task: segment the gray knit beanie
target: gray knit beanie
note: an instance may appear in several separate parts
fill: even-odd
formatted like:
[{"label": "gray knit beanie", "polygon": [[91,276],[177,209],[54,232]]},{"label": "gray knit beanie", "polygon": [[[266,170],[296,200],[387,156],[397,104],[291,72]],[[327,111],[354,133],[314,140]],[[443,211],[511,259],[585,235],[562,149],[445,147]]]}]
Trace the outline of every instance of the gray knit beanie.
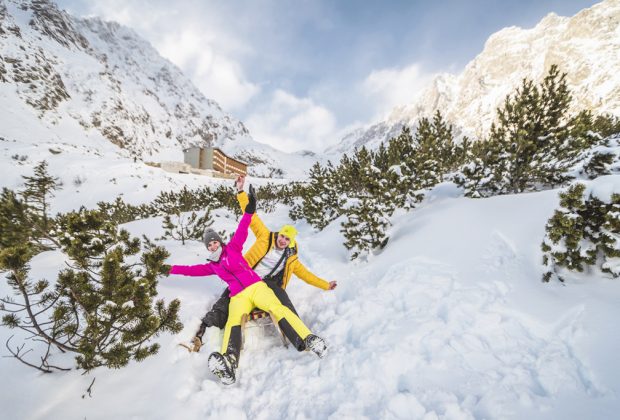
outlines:
[{"label": "gray knit beanie", "polygon": [[223,242],[221,238],[217,232],[211,228],[208,228],[204,230],[203,241],[205,245],[205,247],[208,247],[209,242],[214,241],[218,241],[222,246]]}]

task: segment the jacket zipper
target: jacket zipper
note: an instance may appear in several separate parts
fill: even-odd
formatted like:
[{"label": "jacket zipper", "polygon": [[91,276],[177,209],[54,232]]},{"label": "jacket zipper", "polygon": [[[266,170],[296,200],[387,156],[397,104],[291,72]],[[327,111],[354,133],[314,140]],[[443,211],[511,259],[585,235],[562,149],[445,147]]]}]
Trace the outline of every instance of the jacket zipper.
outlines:
[{"label": "jacket zipper", "polygon": [[218,265],[235,278],[241,287],[241,291],[242,290],[246,289],[244,285],[235,274],[230,271],[222,264],[218,262]]},{"label": "jacket zipper", "polygon": [[240,285],[241,286],[241,290],[244,290],[245,288],[244,284],[238,279],[236,275],[227,269],[226,267],[222,266],[222,268],[234,277]]}]

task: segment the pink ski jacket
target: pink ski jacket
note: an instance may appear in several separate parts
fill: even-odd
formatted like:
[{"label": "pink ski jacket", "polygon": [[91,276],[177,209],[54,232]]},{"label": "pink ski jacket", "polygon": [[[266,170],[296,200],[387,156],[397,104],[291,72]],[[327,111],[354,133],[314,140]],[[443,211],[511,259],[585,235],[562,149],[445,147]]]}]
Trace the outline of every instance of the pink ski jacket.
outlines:
[{"label": "pink ski jacket", "polygon": [[240,221],[235,233],[229,243],[223,246],[222,253],[219,262],[210,262],[206,264],[190,265],[192,266],[174,265],[171,267],[170,274],[178,274],[188,276],[207,276],[215,274],[228,284],[230,291],[230,297],[234,296],[249,286],[262,280],[251,268],[243,257],[242,253],[243,245],[248,236],[248,229],[253,215],[245,212]]}]

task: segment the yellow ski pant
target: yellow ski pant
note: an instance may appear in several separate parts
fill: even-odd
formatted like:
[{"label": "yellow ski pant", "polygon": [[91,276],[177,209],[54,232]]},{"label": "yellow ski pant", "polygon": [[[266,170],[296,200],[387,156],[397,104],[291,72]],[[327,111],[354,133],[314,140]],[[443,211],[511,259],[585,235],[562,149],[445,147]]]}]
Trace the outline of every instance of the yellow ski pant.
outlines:
[{"label": "yellow ski pant", "polygon": [[282,326],[281,320],[285,319],[286,327],[284,333],[290,327],[297,336],[303,341],[311,332],[299,318],[298,316],[280,302],[274,293],[262,280],[245,289],[231,298],[229,306],[229,316],[224,331],[224,336],[221,349],[222,354],[226,353],[229,349],[229,344],[231,333],[231,329],[236,326],[240,326],[243,315],[248,314],[256,307],[264,311],[273,313],[279,324]]}]

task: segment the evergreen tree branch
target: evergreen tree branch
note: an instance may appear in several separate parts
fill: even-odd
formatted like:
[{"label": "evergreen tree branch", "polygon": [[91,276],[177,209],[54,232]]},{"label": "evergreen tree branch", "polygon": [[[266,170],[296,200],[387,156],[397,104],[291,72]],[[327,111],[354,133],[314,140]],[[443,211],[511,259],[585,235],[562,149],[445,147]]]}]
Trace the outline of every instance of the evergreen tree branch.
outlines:
[{"label": "evergreen tree branch", "polygon": [[14,351],[10,346],[10,342],[13,337],[13,335],[6,341],[5,346],[9,352],[13,356],[3,356],[6,357],[13,357],[15,358],[24,364],[45,373],[52,373],[52,369],[41,367],[43,366],[38,366],[27,361],[24,358],[25,355],[32,351],[32,349],[27,350],[26,352],[22,354],[23,348],[25,347],[25,343],[20,346],[17,346]]}]

